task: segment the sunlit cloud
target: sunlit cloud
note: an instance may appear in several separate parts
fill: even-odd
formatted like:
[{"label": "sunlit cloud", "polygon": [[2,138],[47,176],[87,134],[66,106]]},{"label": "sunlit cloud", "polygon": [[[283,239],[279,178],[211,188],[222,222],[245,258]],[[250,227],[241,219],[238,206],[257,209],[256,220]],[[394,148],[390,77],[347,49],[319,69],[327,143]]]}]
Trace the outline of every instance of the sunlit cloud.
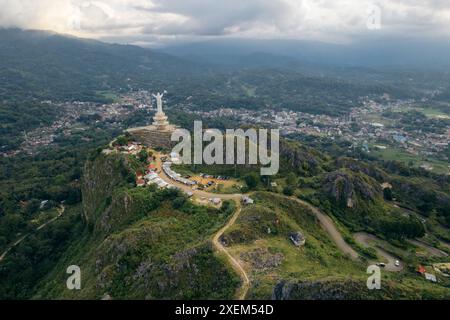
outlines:
[{"label": "sunlit cloud", "polygon": [[[33,29],[49,29],[59,32],[111,41],[137,43],[143,45],[183,39],[191,40],[224,37],[311,39],[334,42],[350,41],[355,37],[369,36],[375,32],[382,34],[410,37],[448,37],[450,32],[450,2],[435,0],[380,0],[376,1],[366,0],[251,0],[247,1],[237,0],[218,1],[214,0],[113,0],[106,1],[66,0],[0,0],[0,26]],[[367,29],[367,9],[370,5],[380,7],[382,27],[377,31]]]}]

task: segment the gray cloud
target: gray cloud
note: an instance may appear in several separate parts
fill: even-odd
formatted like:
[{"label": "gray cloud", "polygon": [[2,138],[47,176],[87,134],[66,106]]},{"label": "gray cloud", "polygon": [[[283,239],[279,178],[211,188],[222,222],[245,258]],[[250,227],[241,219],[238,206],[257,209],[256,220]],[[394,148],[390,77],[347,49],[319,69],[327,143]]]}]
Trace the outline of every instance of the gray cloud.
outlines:
[{"label": "gray cloud", "polygon": [[[155,44],[167,41],[222,37],[283,38],[313,39],[331,41],[350,41],[354,38],[368,36],[375,33],[409,37],[442,37],[449,38],[450,28],[450,2],[446,0],[262,0],[229,0],[225,1],[209,0],[111,0],[107,1],[65,0],[0,0],[0,26],[45,29],[111,41],[145,44]],[[371,5],[377,5],[381,10],[381,29],[376,31],[367,29],[367,8]]]}]

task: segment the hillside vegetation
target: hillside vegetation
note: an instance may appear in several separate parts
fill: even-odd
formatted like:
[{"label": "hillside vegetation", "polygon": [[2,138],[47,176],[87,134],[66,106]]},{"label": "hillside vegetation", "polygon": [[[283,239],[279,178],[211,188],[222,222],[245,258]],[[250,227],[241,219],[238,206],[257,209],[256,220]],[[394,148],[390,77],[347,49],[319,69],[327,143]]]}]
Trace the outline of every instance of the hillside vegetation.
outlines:
[{"label": "hillside vegetation", "polygon": [[[127,183],[128,167],[125,159],[119,156],[99,157],[87,164],[83,187],[84,202],[83,219],[87,227],[79,230],[77,234],[67,235],[71,240],[60,254],[53,257],[57,261],[53,270],[43,269],[42,279],[29,284],[26,291],[2,276],[3,297],[14,297],[42,299],[78,298],[83,299],[99,299],[107,296],[116,299],[223,299],[232,298],[239,283],[238,277],[219,259],[213,253],[210,239],[213,233],[219,229],[233,211],[233,206],[224,206],[222,210],[195,206],[176,191],[159,191],[155,188],[136,189]],[[83,290],[73,292],[66,289],[66,267],[74,264],[81,267],[83,278]],[[2,272],[6,274],[20,268],[20,265],[9,264]],[[18,259],[23,253],[19,250],[11,253]],[[23,281],[24,275],[15,275],[16,280]]]},{"label": "hillside vegetation", "polygon": [[[224,234],[223,240],[233,254],[241,259],[251,275],[253,285],[247,298],[267,299],[391,299],[449,298],[448,289],[426,283],[420,279],[410,279],[401,274],[383,273],[383,283],[382,290],[368,291],[366,285],[367,276],[365,259],[358,262],[352,260],[338,249],[309,208],[283,196],[265,192],[254,193],[255,204],[244,208],[235,226]],[[300,231],[306,238],[306,244],[298,249],[289,238],[290,233]],[[416,291],[417,286],[421,287],[421,292]]]}]

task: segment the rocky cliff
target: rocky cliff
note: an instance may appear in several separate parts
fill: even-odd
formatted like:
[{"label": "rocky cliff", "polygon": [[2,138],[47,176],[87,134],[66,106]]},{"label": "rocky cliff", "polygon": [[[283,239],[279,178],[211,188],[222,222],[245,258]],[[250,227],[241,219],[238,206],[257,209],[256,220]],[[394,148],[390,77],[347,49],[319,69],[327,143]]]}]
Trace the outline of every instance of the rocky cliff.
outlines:
[{"label": "rocky cliff", "polygon": [[337,171],[329,173],[324,176],[322,189],[326,195],[337,203],[345,207],[351,208],[358,206],[359,202],[375,201],[377,199],[381,198],[382,194],[381,186],[372,178],[362,173],[356,173],[349,170],[342,169]]},{"label": "rocky cliff", "polygon": [[[195,206],[178,191],[170,190],[159,190],[155,187],[136,188],[133,183],[127,183],[130,172],[126,155],[99,155],[86,163],[83,179],[83,215],[88,227],[85,233],[76,240],[59,265],[64,266],[74,264],[80,266],[83,275],[82,290],[70,291],[59,285],[52,287],[54,283],[66,283],[62,280],[45,283],[40,298],[99,299],[105,297],[115,299],[231,299],[239,285],[239,278],[219,259],[214,255],[210,240],[213,234],[223,226],[231,213],[217,209]],[[66,277],[64,268],[55,271],[56,277]],[[172,203],[177,203],[176,209]]]}]

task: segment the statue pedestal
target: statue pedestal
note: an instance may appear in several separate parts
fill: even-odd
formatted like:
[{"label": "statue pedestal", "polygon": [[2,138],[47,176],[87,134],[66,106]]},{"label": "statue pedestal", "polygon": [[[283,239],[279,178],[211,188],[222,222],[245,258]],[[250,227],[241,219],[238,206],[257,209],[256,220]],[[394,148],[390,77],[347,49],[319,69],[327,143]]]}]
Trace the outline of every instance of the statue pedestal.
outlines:
[{"label": "statue pedestal", "polygon": [[145,127],[132,128],[125,131],[128,133],[137,141],[151,148],[160,148],[170,150],[176,145],[176,142],[172,142],[171,139],[172,134],[176,129],[176,127],[172,125],[168,124],[163,126],[157,126],[153,125]]},{"label": "statue pedestal", "polygon": [[168,118],[164,113],[157,113],[153,119],[154,120],[153,125],[153,126],[157,127],[157,129],[162,131],[167,130],[167,129],[169,125]]}]

